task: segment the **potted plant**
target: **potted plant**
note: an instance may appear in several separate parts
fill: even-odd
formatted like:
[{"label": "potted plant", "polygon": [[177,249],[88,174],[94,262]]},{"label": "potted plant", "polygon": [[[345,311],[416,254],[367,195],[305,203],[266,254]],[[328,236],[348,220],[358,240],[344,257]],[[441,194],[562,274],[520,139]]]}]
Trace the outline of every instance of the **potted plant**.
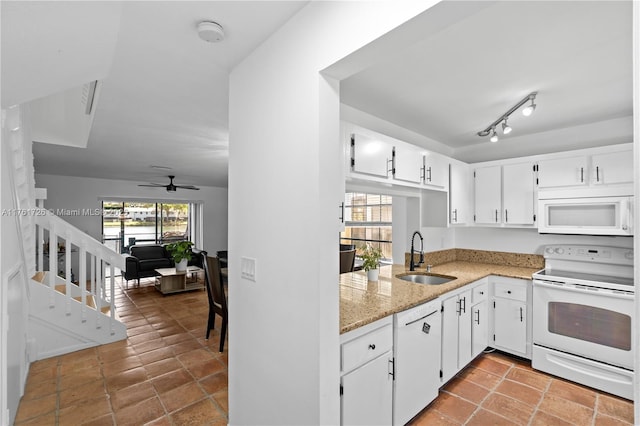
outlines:
[{"label": "potted plant", "polygon": [[182,272],[186,271],[188,262],[192,257],[192,252],[191,248],[193,245],[193,243],[189,241],[177,241],[179,242],[170,243],[165,246],[166,250],[171,256],[175,264],[176,272]]},{"label": "potted plant", "polygon": [[368,280],[374,281],[378,281],[379,269],[379,262],[382,257],[382,250],[378,247],[372,247],[371,245],[361,246],[361,257],[363,261],[362,267],[367,273]]}]

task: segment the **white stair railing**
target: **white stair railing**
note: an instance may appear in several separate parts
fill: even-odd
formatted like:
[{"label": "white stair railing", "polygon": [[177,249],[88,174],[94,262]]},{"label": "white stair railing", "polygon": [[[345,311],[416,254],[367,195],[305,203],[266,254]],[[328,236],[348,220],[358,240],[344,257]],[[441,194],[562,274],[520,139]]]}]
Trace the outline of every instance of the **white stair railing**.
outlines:
[{"label": "white stair railing", "polygon": [[[43,248],[38,247],[38,256],[49,256],[48,265],[49,273],[44,283],[50,289],[49,305],[50,309],[63,308],[69,317],[72,313],[72,298],[82,303],[80,322],[87,322],[86,309],[95,309],[101,313],[103,307],[109,306],[109,327],[114,334],[115,310],[115,278],[116,268],[124,271],[126,258],[44,208],[36,208],[34,217],[38,236],[42,235]],[[72,258],[77,252],[78,266],[78,285],[72,281]],[[59,291],[65,294],[65,307],[55,306],[56,302],[55,291]],[[104,316],[97,315],[96,328],[100,329],[106,325]],[[93,298],[94,308],[87,306],[88,298]],[[64,271],[58,268],[59,261],[64,261]],[[63,278],[65,287],[55,287]],[[40,257],[37,261],[38,265],[44,265]],[[107,285],[107,275],[110,279]]]}]

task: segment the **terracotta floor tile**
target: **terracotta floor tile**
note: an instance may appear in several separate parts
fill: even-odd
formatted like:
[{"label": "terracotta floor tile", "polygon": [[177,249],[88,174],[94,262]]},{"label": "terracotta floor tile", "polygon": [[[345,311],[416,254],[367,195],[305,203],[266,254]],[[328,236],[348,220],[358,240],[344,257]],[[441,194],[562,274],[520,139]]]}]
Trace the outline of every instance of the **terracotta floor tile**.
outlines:
[{"label": "terracotta floor tile", "polygon": [[181,342],[170,346],[173,350],[176,355],[179,355],[188,352],[203,348],[201,345],[192,339],[187,341]]},{"label": "terracotta floor tile", "polygon": [[40,370],[47,369],[53,367],[57,367],[59,362],[58,357],[48,358],[43,360],[39,360],[34,362],[30,364],[29,371],[30,375],[33,373],[39,372]]},{"label": "terracotta floor tile", "polygon": [[518,400],[503,395],[498,393],[490,394],[481,405],[481,407],[492,412],[508,419],[516,424],[526,425],[534,411],[535,407]]},{"label": "terracotta floor tile", "polygon": [[458,377],[451,379],[444,388],[447,391],[471,402],[478,404],[491,392],[487,389],[467,380],[464,380]]},{"label": "terracotta floor tile", "polygon": [[167,358],[145,365],[145,369],[149,378],[154,378],[178,369],[182,368],[182,364],[178,360],[174,358]]},{"label": "terracotta floor tile", "polygon": [[111,407],[107,396],[102,394],[99,398],[84,400],[77,404],[59,410],[59,425],[79,425],[99,418],[111,412]]},{"label": "terracotta floor tile", "polygon": [[39,416],[25,421],[19,422],[15,422],[13,426],[50,426],[56,424],[56,412],[51,412],[44,415]]},{"label": "terracotta floor tile", "polygon": [[494,389],[501,380],[501,377],[495,375],[483,370],[476,368],[472,366],[467,366],[458,376],[465,380],[472,382],[478,385],[487,389]]},{"label": "terracotta floor tile", "polygon": [[20,401],[19,408],[15,420],[17,422],[25,421],[31,419],[41,416],[47,413],[53,412],[56,410],[57,396],[56,394],[51,394],[42,398],[27,400],[24,399]]},{"label": "terracotta floor tile", "polygon": [[200,363],[206,361],[211,360],[212,356],[210,352],[203,348],[199,348],[192,351],[186,352],[177,356],[178,360],[186,367]]},{"label": "terracotta floor tile", "polygon": [[537,411],[534,415],[530,423],[530,426],[575,426],[575,424],[571,422],[568,422],[543,411]]},{"label": "terracotta floor tile", "polygon": [[633,402],[611,395],[599,394],[597,400],[597,410],[599,414],[603,414],[612,417],[631,423],[634,423]]},{"label": "terracotta floor tile", "polygon": [[28,382],[34,384],[42,382],[56,379],[58,374],[58,364],[54,365],[50,365],[41,368],[35,371],[29,371],[29,375]]},{"label": "terracotta floor tile", "polygon": [[158,338],[153,340],[142,342],[133,346],[135,350],[138,355],[157,349],[165,347],[166,345],[162,339]]},{"label": "terracotta floor tile", "polygon": [[503,426],[518,425],[519,423],[513,421],[499,415],[495,413],[482,409],[477,410],[465,425],[474,426],[479,426],[498,425]]},{"label": "terracotta floor tile", "polygon": [[136,384],[129,387],[118,390],[110,394],[111,403],[114,410],[118,411],[123,408],[151,398],[156,396],[156,391],[151,382],[148,381]]},{"label": "terracotta floor tile", "polygon": [[154,397],[149,399],[142,401],[124,408],[116,412],[116,421],[119,426],[136,426],[141,425],[165,415],[164,409],[158,397]]},{"label": "terracotta floor tile", "polygon": [[59,389],[61,390],[78,387],[84,384],[98,380],[103,378],[100,368],[85,368],[80,370],[76,370],[73,374],[61,375],[59,382]]},{"label": "terracotta floor tile", "polygon": [[178,325],[156,329],[158,333],[162,338],[171,336],[178,335],[185,333],[186,331],[184,328]]},{"label": "terracotta floor tile", "polygon": [[202,390],[198,384],[194,382],[190,382],[185,385],[175,388],[161,394],[160,398],[168,412],[170,413],[192,404],[206,397],[207,396]]},{"label": "terracotta floor tile", "polygon": [[155,330],[151,325],[145,321],[144,323],[138,326],[127,327],[127,335],[131,338],[138,335],[151,332],[154,332]]},{"label": "terracotta floor tile", "polygon": [[608,416],[599,414],[597,414],[595,419],[594,426],[625,426],[632,425],[632,423],[629,423],[623,420]]},{"label": "terracotta floor tile", "polygon": [[82,426],[112,426],[116,424],[115,421],[115,416],[111,413],[98,418],[82,423]]},{"label": "terracotta floor tile", "polygon": [[585,425],[590,423],[593,416],[593,410],[582,405],[550,394],[546,394],[543,399],[538,408],[540,410],[569,422],[581,425]]},{"label": "terracotta floor tile", "polygon": [[113,362],[137,355],[133,347],[126,345],[126,346],[114,348],[112,350],[101,352],[99,356],[102,363],[105,364]]},{"label": "terracotta floor tile", "polygon": [[540,390],[546,390],[549,385],[551,381],[551,377],[532,370],[527,370],[517,367],[519,368],[513,368],[507,373],[506,378],[516,382],[518,382]]},{"label": "terracotta floor tile", "polygon": [[201,425],[210,423],[213,420],[224,417],[209,399],[204,399],[175,412],[170,415],[171,420],[176,424],[181,426],[194,425]]},{"label": "terracotta floor tile", "polygon": [[193,378],[185,369],[181,368],[181,369],[174,371],[158,377],[152,380],[153,385],[159,394],[164,393],[174,388],[188,383],[193,381]]},{"label": "terracotta floor tile", "polygon": [[464,400],[454,395],[446,393],[441,393],[437,399],[431,404],[431,407],[453,420],[463,423],[468,420],[476,409],[477,405]]},{"label": "terracotta floor tile", "polygon": [[114,375],[134,368],[141,367],[142,363],[137,355],[127,357],[111,362],[102,364],[102,370],[104,375],[107,376]]},{"label": "terracotta floor tile", "polygon": [[41,398],[47,395],[55,394],[57,390],[57,379],[53,379],[43,382],[38,382],[34,383],[28,380],[25,388],[25,392],[22,399],[36,399]]},{"label": "terracotta floor tile", "polygon": [[211,395],[213,399],[218,405],[220,409],[224,412],[225,416],[229,417],[228,416],[228,390],[226,389],[217,392]]},{"label": "terracotta floor tile", "polygon": [[65,408],[72,405],[75,405],[83,400],[95,398],[98,395],[105,394],[105,385],[104,380],[101,378],[77,387],[69,388],[61,391],[59,395],[59,408]]},{"label": "terracotta floor tile", "polygon": [[147,380],[147,375],[144,367],[139,367],[134,369],[133,369],[122,372],[110,377],[106,378],[106,382],[109,393],[114,392],[120,389],[123,389],[136,384]]},{"label": "terracotta floor tile", "polygon": [[200,384],[205,391],[209,394],[214,394],[220,391],[228,389],[228,379],[227,372],[225,371],[207,377],[199,381]]},{"label": "terracotta floor tile", "polygon": [[188,367],[188,371],[197,379],[201,379],[224,370],[226,370],[226,366],[223,363],[216,359],[211,359]]},{"label": "terracotta floor tile", "polygon": [[547,392],[550,394],[556,395],[560,397],[583,405],[589,408],[594,408],[596,405],[596,399],[597,395],[594,390],[560,379],[553,378]]},{"label": "terracotta floor tile", "polygon": [[495,359],[490,357],[484,357],[480,356],[473,361],[472,364],[475,367],[483,370],[493,374],[497,376],[502,377],[510,370],[511,366]]},{"label": "terracotta floor tile", "polygon": [[164,359],[170,358],[174,358],[175,355],[172,348],[168,347],[161,347],[161,348],[140,354],[139,358],[144,365],[148,364]]},{"label": "terracotta floor tile", "polygon": [[156,341],[161,337],[157,331],[153,330],[153,328],[149,326],[151,331],[129,337],[128,340],[131,345],[135,347],[137,345],[152,341]]},{"label": "terracotta floor tile", "polygon": [[429,407],[421,412],[410,421],[406,426],[457,426],[462,425],[462,423],[449,418],[438,411]]},{"label": "terracotta floor tile", "polygon": [[193,336],[189,333],[185,331],[185,332],[168,336],[163,337],[164,342],[169,346],[172,345],[186,341],[189,341],[193,339]]},{"label": "terracotta floor tile", "polygon": [[168,415],[166,415],[152,421],[145,423],[145,426],[173,426],[170,419]]},{"label": "terracotta floor tile", "polygon": [[100,368],[100,360],[96,357],[90,358],[84,358],[81,362],[73,363],[61,363],[59,367],[58,374],[61,375],[67,375],[76,371],[89,368],[99,370]]},{"label": "terracotta floor tile", "polygon": [[525,403],[529,405],[536,406],[540,401],[542,397],[542,391],[533,388],[510,380],[503,380],[494,391]]}]

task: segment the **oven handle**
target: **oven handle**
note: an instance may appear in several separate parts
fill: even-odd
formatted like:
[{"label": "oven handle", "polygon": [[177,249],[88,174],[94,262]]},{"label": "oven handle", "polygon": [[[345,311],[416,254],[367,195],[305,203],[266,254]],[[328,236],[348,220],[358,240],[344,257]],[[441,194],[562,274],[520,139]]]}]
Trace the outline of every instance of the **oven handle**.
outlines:
[{"label": "oven handle", "polygon": [[571,286],[565,285],[564,283],[552,284],[546,281],[534,279],[533,282],[534,287],[543,287],[563,291],[586,294],[596,295],[627,300],[634,300],[634,294],[630,293],[615,292],[614,290],[602,289],[593,290],[589,290],[582,288],[578,288]]}]

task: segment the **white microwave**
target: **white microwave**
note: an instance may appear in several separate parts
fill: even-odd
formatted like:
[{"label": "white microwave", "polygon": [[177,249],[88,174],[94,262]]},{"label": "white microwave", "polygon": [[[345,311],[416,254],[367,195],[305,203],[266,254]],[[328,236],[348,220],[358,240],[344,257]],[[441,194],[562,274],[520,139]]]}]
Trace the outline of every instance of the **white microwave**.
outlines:
[{"label": "white microwave", "polygon": [[572,234],[625,236],[633,235],[632,225],[633,221],[633,196],[615,196],[610,197],[566,198],[559,198],[539,199],[538,204],[538,229],[539,233]]}]

